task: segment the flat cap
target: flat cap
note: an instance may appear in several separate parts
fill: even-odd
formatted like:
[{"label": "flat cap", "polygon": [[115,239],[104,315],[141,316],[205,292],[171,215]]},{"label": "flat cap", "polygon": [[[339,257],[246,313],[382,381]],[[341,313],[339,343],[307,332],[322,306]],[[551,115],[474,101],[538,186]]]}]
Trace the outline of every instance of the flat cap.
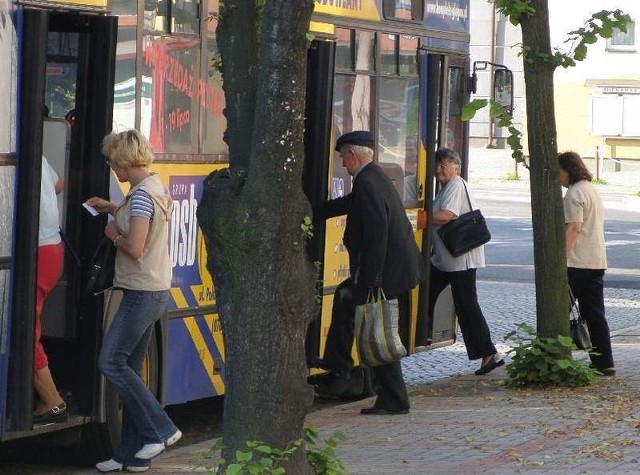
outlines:
[{"label": "flat cap", "polygon": [[355,145],[367,147],[373,149],[375,149],[374,137],[372,133],[368,131],[354,131],[341,135],[336,142],[335,149],[337,152],[342,147],[346,145]]}]

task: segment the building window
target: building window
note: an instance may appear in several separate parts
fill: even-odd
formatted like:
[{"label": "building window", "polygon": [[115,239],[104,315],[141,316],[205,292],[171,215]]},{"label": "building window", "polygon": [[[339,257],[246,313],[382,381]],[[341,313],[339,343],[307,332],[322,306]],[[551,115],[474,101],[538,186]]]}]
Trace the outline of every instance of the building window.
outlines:
[{"label": "building window", "polygon": [[632,21],[627,24],[627,31],[623,32],[618,29],[614,29],[612,37],[607,40],[607,51],[636,51],[635,30],[635,22]]}]

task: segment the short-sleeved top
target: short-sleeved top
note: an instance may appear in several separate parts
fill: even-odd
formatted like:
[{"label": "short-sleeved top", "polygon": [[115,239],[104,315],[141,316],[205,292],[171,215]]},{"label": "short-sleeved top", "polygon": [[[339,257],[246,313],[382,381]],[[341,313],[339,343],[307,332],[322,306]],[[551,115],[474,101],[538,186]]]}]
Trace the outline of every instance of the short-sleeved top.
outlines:
[{"label": "short-sleeved top", "polygon": [[131,201],[130,212],[130,217],[140,217],[150,220],[153,218],[155,209],[152,198],[150,196],[147,192],[141,189],[137,189],[131,194],[130,201]]},{"label": "short-sleeved top", "polygon": [[606,249],[604,233],[604,209],[600,198],[592,184],[586,180],[581,180],[568,188],[563,201],[565,218],[565,223],[582,223],[582,229],[577,238],[574,248],[567,254],[567,263],[568,267],[588,269],[607,269]]},{"label": "short-sleeved top", "polygon": [[[484,246],[480,246],[458,257],[453,257],[448,251],[438,233],[439,225],[434,225],[432,241],[433,249],[433,253],[431,257],[431,263],[440,270],[447,272],[452,272],[484,267],[485,265]],[[472,210],[465,189],[467,184],[461,177],[457,176],[444,185],[437,194],[432,205],[432,212],[447,210],[458,216]]]},{"label": "short-sleeved top", "polygon": [[38,246],[59,244],[61,241],[59,230],[60,228],[57,195],[55,190],[55,186],[59,179],[58,175],[48,162],[46,158],[42,157],[41,187],[40,198],[39,225],[39,235]]}]

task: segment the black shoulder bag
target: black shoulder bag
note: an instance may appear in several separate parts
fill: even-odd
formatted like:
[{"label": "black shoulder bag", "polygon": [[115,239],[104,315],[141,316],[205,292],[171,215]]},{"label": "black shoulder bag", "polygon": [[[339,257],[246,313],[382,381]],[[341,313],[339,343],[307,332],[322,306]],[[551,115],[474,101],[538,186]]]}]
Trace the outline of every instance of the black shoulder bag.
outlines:
[{"label": "black shoulder bag", "polygon": [[480,210],[473,210],[466,184],[463,182],[464,187],[471,211],[460,215],[455,219],[443,225],[438,229],[438,233],[444,244],[453,257],[457,257],[465,253],[486,243],[491,239],[491,235],[487,227],[485,219]]},{"label": "black shoulder bag", "polygon": [[88,272],[86,282],[86,294],[95,296],[100,294],[111,288],[112,289],[115,270],[115,259],[117,250],[112,241],[106,237],[103,237],[92,257]]},{"label": "black shoulder bag", "polygon": [[578,304],[570,288],[569,290],[570,312],[570,330],[572,339],[575,345],[578,350],[589,350],[592,348],[592,344],[587,323],[580,313]]}]

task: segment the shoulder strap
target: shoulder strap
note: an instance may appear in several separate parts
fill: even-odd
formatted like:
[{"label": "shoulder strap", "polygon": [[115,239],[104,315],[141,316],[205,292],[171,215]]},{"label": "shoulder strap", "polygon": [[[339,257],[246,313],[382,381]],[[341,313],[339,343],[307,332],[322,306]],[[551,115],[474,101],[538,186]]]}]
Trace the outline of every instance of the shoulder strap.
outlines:
[{"label": "shoulder strap", "polygon": [[468,201],[470,209],[471,212],[473,209],[470,199],[470,195],[469,195],[465,180],[461,178],[463,182],[463,184]]},{"label": "shoulder strap", "polygon": [[59,228],[59,233],[62,240],[66,246],[68,251],[69,251],[77,265],[79,266],[83,265],[80,258],[69,241],[66,235],[63,231],[62,228]]}]

